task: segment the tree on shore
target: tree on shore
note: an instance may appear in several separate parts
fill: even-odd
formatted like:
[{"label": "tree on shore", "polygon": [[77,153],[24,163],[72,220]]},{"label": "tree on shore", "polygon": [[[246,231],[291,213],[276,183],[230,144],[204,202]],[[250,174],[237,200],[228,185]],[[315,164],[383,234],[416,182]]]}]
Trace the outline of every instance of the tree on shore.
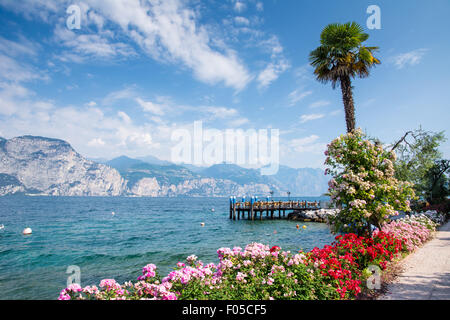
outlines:
[{"label": "tree on shore", "polygon": [[430,202],[434,202],[436,200],[440,202],[450,195],[449,188],[449,179],[448,175],[450,174],[450,160],[446,159],[439,159],[441,160],[436,160],[434,166],[429,170],[428,175],[428,184],[430,192],[430,199],[429,197]]},{"label": "tree on shore", "polygon": [[373,52],[379,47],[367,47],[362,44],[369,38],[369,35],[363,32],[363,28],[355,22],[350,22],[343,24],[336,23],[326,26],[323,30],[320,37],[320,46],[310,53],[310,63],[315,68],[314,73],[318,81],[325,83],[331,82],[333,89],[339,84],[341,88],[346,120],[347,132],[352,132],[355,128],[356,124],[355,119],[355,112],[351,79],[357,77],[364,78],[369,76],[371,68],[380,63],[378,59],[373,56]]},{"label": "tree on shore", "polygon": [[442,154],[438,148],[446,139],[444,132],[438,132],[426,131],[421,128],[404,133],[401,138],[392,145],[391,151],[395,151],[397,155],[397,159],[395,163],[395,174],[397,179],[406,180],[413,182],[416,193],[422,195],[430,202],[434,197],[433,193],[439,198],[445,197],[446,175],[449,170],[449,160],[442,159]]}]

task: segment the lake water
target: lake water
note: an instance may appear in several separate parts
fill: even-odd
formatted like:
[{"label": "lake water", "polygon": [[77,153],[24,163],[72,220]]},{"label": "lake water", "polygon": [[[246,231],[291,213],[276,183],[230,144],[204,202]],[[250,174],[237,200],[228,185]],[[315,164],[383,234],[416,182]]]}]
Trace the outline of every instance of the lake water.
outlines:
[{"label": "lake water", "polygon": [[[244,246],[252,242],[260,242],[271,246],[276,245],[291,251],[306,250],[332,243],[333,237],[325,224],[305,223],[307,229],[296,230],[297,222],[285,220],[233,221],[229,220],[229,203],[227,198],[137,198],[115,197],[44,197],[9,196],[0,198],[0,221],[5,227],[0,233],[0,299],[57,299],[60,290],[66,287],[68,266],[75,265],[81,268],[81,286],[98,284],[101,279],[113,278],[122,283],[129,280],[135,280],[141,273],[141,268],[148,263],[156,264],[162,277],[171,271],[178,261],[184,261],[188,255],[195,254],[205,263],[218,263],[216,250],[221,247]],[[25,227],[31,227],[34,234],[27,236],[21,234]],[[310,197],[301,200],[324,200],[328,198]]]}]

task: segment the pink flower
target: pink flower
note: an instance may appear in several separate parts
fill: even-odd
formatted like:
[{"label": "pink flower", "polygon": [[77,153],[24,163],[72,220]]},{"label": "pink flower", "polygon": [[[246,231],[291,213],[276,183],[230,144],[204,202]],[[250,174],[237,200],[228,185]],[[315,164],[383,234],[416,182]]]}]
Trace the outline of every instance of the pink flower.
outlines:
[{"label": "pink flower", "polygon": [[247,277],[247,275],[241,272],[238,272],[236,278],[236,279],[238,282],[242,282],[246,283],[247,281],[246,282],[245,277]]}]

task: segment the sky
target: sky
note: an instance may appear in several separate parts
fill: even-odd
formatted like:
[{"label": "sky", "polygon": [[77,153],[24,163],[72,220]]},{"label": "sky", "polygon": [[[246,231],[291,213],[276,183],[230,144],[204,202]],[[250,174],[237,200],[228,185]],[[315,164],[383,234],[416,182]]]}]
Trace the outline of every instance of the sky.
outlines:
[{"label": "sky", "polygon": [[[137,157],[152,155],[168,161],[173,160],[174,132],[193,132],[194,122],[200,120],[204,130],[213,129],[220,133],[230,129],[279,130],[279,163],[296,168],[308,167],[323,168],[324,153],[327,143],[346,131],[342,100],[340,89],[316,81],[308,59],[309,53],[318,46],[322,29],[329,23],[356,21],[370,36],[366,43],[380,48],[375,55],[383,63],[372,70],[369,78],[353,80],[357,127],[387,144],[398,140],[406,131],[420,128],[436,132],[445,131],[449,137],[450,65],[450,44],[448,40],[450,4],[448,0],[421,1],[307,0],[192,0],[148,0],[69,0],[0,0],[0,136],[8,139],[24,135],[44,136],[66,140],[85,157],[110,159],[122,155]],[[379,6],[381,29],[368,29],[367,21],[371,14],[366,11],[370,5]],[[440,147],[446,159],[450,156],[450,141]]]}]

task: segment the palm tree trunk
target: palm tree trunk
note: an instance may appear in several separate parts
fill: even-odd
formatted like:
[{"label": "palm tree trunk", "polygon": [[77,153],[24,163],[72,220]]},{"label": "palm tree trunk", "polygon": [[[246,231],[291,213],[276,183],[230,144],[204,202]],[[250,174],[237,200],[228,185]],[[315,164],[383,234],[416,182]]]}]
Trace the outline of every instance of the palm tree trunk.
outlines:
[{"label": "palm tree trunk", "polygon": [[346,122],[347,128],[347,132],[352,132],[355,128],[355,118],[354,103],[352,94],[352,90],[351,81],[349,76],[341,76],[340,79],[343,101],[344,105]]}]

